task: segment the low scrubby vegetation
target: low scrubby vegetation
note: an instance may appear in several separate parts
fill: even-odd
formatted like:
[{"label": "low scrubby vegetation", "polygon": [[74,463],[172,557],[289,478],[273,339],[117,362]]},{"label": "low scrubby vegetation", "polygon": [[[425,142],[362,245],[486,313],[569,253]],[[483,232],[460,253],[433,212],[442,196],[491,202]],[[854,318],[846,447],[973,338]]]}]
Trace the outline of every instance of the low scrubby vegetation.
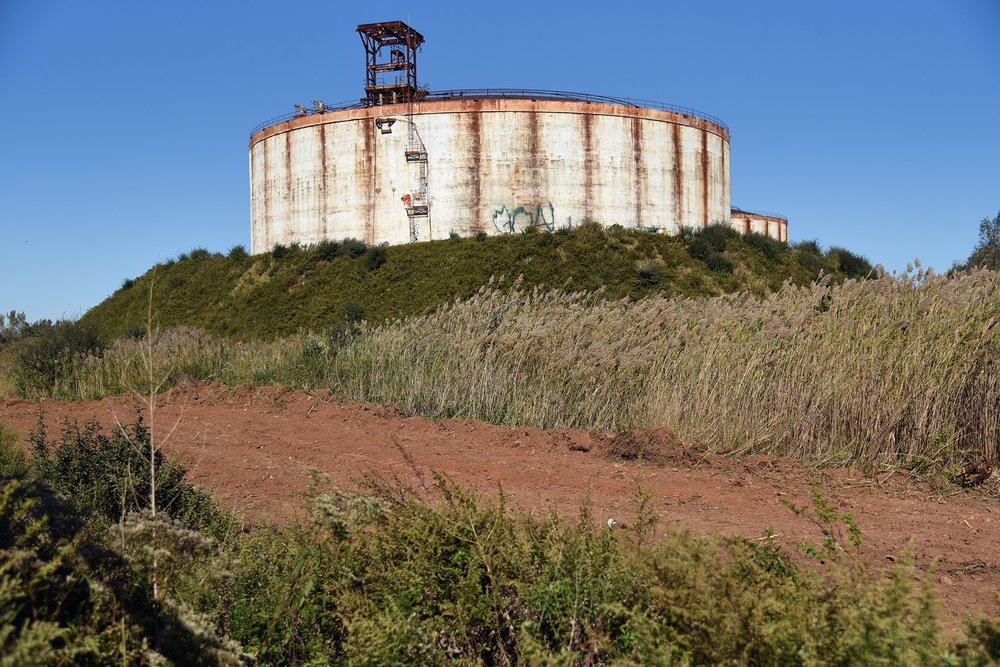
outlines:
[{"label": "low scrubby vegetation", "polygon": [[199,248],[155,267],[141,277],[126,280],[122,287],[81,319],[106,339],[115,339],[145,321],[151,288],[154,309],[161,327],[197,326],[213,334],[242,339],[271,339],[304,331],[320,333],[345,322],[345,304],[356,303],[371,323],[425,314],[457,298],[470,298],[494,276],[521,277],[524,287],[544,285],[575,291],[603,290],[608,298],[717,295],[745,290],[760,295],[780,288],[786,280],[802,285],[828,274],[836,281],[869,275],[871,267],[863,257],[847,262],[843,251],[822,253],[818,246],[797,248],[753,234],[744,237],[727,226],[716,225],[674,236],[590,224],[554,232],[459,238],[389,247],[371,247],[355,239],[325,241],[310,247],[277,245],[268,253],[248,257],[243,246],[235,246],[226,256]]},{"label": "low scrubby vegetation", "polygon": [[[903,466],[925,470],[971,459],[996,461],[1000,452],[1000,387],[994,366],[1000,351],[1000,277],[990,270],[940,277],[922,272],[905,276],[786,287],[764,296],[744,294],[698,299],[648,297],[639,301],[527,288],[519,283],[504,290],[488,286],[471,299],[456,301],[426,316],[378,325],[359,322],[359,311],[324,335],[304,334],[269,342],[233,342],[196,329],[172,329],[155,336],[156,377],[221,381],[230,384],[284,384],[307,389],[328,388],[344,399],[396,405],[409,412],[435,417],[476,418],[499,424],[622,430],[668,425],[689,442],[736,454],[764,452],[830,465]],[[143,385],[145,339],[125,338],[96,354],[77,354],[45,393],[68,398],[98,398]]]},{"label": "low scrubby vegetation", "polygon": [[631,530],[607,528],[584,509],[575,523],[553,514],[538,518],[508,509],[501,489],[495,498],[480,497],[439,476],[431,497],[421,497],[392,480],[367,479],[356,494],[332,488],[317,477],[307,518],[294,525],[242,527],[187,482],[178,464],[155,458],[169,509],[154,516],[143,510],[150,443],[142,423],[107,434],[92,425],[68,425],[56,439],[36,432],[31,459],[0,437],[0,654],[8,664],[490,664],[783,664],[987,665],[1000,658],[1000,624],[980,619],[962,635],[945,637],[938,625],[933,577],[919,575],[905,554],[890,571],[867,573],[856,553],[861,540],[850,519],[816,494],[809,512],[818,525],[817,543],[802,550],[825,561],[822,569],[800,568],[771,539],[705,538],[659,523],[648,494],[637,484]]},{"label": "low scrubby vegetation", "polygon": [[995,271],[1000,270],[1000,211],[992,218],[986,217],[981,220],[979,227],[978,241],[971,254],[964,264],[960,265],[959,269],[978,268],[987,268]]}]

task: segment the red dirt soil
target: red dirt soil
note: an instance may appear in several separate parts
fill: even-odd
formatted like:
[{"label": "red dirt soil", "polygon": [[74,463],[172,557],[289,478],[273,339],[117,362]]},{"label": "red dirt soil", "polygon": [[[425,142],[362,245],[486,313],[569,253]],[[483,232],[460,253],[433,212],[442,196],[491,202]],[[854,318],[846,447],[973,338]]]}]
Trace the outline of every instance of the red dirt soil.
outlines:
[{"label": "red dirt soil", "polygon": [[[680,525],[699,533],[735,534],[758,540],[769,527],[782,547],[792,553],[796,541],[820,542],[823,534],[808,519],[795,515],[780,500],[809,506],[811,485],[818,484],[824,496],[855,517],[863,533],[862,557],[870,569],[888,567],[910,542],[919,568],[926,569],[934,560],[947,627],[956,629],[961,618],[997,614],[994,593],[1000,586],[1000,501],[996,492],[996,474],[982,487],[967,491],[948,485],[911,480],[905,472],[889,472],[871,478],[851,469],[812,470],[791,460],[757,456],[736,460],[688,449],[667,428],[617,436],[577,430],[499,427],[481,422],[408,417],[392,408],[334,402],[328,394],[269,387],[229,388],[217,382],[180,386],[158,396],[154,436],[189,467],[189,479],[212,492],[227,507],[241,511],[249,523],[301,516],[312,469],[328,474],[335,485],[353,489],[366,475],[400,482],[421,497],[433,499],[433,471],[443,472],[461,484],[494,494],[501,484],[511,505],[540,514],[553,509],[572,517],[588,502],[597,520],[628,523],[635,510],[636,480],[652,495],[663,526]],[[40,409],[51,435],[58,432],[65,420],[131,423],[144,400],[133,394],[97,401],[26,401],[7,396],[0,408],[0,422],[18,428],[24,438],[37,427]]]}]

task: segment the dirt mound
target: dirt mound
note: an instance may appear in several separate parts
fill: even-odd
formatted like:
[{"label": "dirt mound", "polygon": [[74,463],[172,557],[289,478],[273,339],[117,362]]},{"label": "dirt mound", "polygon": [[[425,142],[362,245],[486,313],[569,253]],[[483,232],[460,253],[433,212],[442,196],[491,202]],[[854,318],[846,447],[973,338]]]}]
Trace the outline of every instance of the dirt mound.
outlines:
[{"label": "dirt mound", "polygon": [[[683,442],[669,427],[611,435],[580,430],[496,426],[471,420],[433,420],[401,414],[396,408],[335,402],[326,391],[311,393],[278,387],[245,386],[234,388],[215,382],[181,384],[158,397],[154,434],[163,447],[186,463],[192,480],[255,523],[302,515],[312,470],[324,472],[338,485],[350,489],[371,478],[427,495],[435,470],[484,493],[494,493],[501,485],[512,506],[543,513],[554,509],[573,518],[586,503],[596,521],[630,522],[635,512],[636,483],[651,494],[665,528],[681,524],[701,533],[718,532],[757,539],[769,528],[775,541],[793,553],[798,541],[817,542],[823,538],[812,523],[788,510],[782,499],[808,507],[812,486],[818,485],[825,497],[856,518],[862,532],[862,557],[870,568],[886,567],[907,547],[923,569],[938,561],[936,570],[951,628],[965,615],[995,610],[992,591],[1000,586],[1000,501],[984,491],[998,475],[995,470],[973,489],[916,480],[899,470],[868,477],[853,469],[809,470],[793,460],[760,455],[738,459],[721,457]],[[0,405],[0,422],[16,428],[24,439],[36,427],[40,410],[50,434],[58,432],[65,419],[95,419],[107,426],[131,421],[144,404],[142,396],[131,394],[99,401],[26,401],[7,396]],[[969,479],[986,476],[985,466],[971,471]]]},{"label": "dirt mound", "polygon": [[613,461],[622,461],[648,464],[655,466],[673,466],[690,467],[706,461],[713,455],[707,449],[686,445],[676,433],[667,427],[625,432],[598,436],[602,456]]}]

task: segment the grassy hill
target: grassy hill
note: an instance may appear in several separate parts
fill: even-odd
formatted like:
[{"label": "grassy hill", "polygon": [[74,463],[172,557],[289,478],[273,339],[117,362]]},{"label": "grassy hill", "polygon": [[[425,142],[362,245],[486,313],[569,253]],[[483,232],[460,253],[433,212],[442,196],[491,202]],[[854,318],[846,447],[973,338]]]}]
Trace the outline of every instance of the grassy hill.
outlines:
[{"label": "grassy hill", "polygon": [[350,320],[363,319],[376,322],[425,313],[453,299],[471,296],[493,277],[505,277],[507,286],[520,276],[526,286],[543,285],[573,291],[604,290],[607,297],[642,297],[652,294],[696,296],[747,290],[758,293],[776,289],[786,280],[805,285],[823,272],[837,279],[870,273],[868,261],[836,247],[823,254],[813,241],[790,247],[758,234],[744,236],[721,226],[677,237],[590,225],[560,232],[452,239],[400,246],[370,248],[358,241],[326,242],[308,248],[279,246],[269,254],[250,256],[238,245],[226,256],[197,249],[154,267],[139,278],[124,280],[122,287],[81,319],[109,340],[140,329],[146,320],[150,282],[153,286],[153,307],[159,326],[196,325],[218,335],[247,339],[272,338],[304,330],[322,332]]}]

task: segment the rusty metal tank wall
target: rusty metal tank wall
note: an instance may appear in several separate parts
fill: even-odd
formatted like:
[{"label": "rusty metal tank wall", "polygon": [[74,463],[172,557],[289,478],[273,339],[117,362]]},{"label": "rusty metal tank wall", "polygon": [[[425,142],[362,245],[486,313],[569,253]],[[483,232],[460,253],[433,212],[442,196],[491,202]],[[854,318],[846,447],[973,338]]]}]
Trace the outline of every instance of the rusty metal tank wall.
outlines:
[{"label": "rusty metal tank wall", "polygon": [[[453,99],[418,102],[411,107],[396,105],[343,110],[305,116],[267,126],[250,137],[251,252],[265,252],[278,243],[315,243],[325,238],[358,238],[370,243],[406,243],[413,239],[404,199],[416,190],[415,164],[406,160],[409,117],[426,154],[428,215],[414,218],[417,241],[446,238],[453,232],[463,235],[519,232],[529,225],[552,230],[585,222],[676,231],[681,227],[700,227],[730,220],[729,134],[724,127],[705,119],[669,111],[618,104],[557,100],[505,99]],[[395,119],[391,133],[384,135],[375,122]]]},{"label": "rusty metal tank wall", "polygon": [[788,222],[786,218],[774,214],[758,213],[734,208],[731,212],[730,225],[742,233],[756,232],[787,243],[788,239]]}]

